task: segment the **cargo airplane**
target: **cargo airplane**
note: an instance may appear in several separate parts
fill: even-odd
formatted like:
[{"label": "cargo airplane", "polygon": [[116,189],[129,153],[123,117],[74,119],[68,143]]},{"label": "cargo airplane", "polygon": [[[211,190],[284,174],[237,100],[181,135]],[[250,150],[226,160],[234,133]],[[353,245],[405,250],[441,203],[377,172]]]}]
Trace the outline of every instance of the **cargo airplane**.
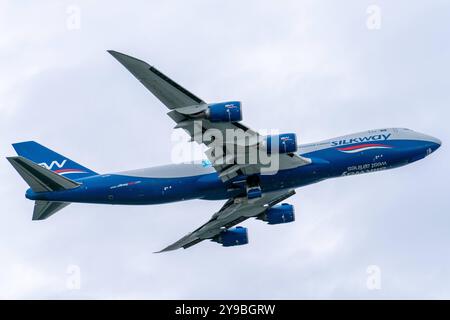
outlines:
[{"label": "cargo airplane", "polygon": [[[256,218],[273,225],[295,221],[294,206],[283,201],[295,194],[295,189],[330,178],[360,174],[399,167],[419,160],[431,154],[440,147],[442,141],[431,136],[403,128],[389,128],[366,131],[312,143],[298,145],[296,135],[292,133],[269,135],[262,135],[242,123],[242,104],[238,101],[208,103],[181,86],[152,66],[143,61],[115,51],[108,51],[168,108],[168,116],[176,123],[175,128],[182,128],[191,136],[191,140],[204,144],[208,160],[198,163],[181,163],[116,173],[98,173],[76,162],[33,141],[14,143],[13,147],[18,155],[7,158],[29,186],[24,197],[35,201],[32,220],[44,220],[71,203],[83,203],[141,205],[158,204],[195,199],[212,200],[225,200],[223,206],[204,224],[161,251],[166,251],[189,247],[208,239],[227,247],[248,244],[247,228],[238,225],[250,218]],[[276,170],[267,170],[267,163],[256,157],[256,161],[248,161],[251,152],[257,152],[276,160]],[[210,130],[223,135],[221,139],[203,139]],[[246,137],[228,138],[228,131],[239,131]]]}]

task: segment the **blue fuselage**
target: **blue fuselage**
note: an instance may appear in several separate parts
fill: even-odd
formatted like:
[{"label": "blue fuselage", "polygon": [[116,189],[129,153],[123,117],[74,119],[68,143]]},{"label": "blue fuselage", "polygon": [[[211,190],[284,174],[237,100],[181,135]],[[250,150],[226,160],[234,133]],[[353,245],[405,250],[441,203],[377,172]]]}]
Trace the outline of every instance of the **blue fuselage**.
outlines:
[{"label": "blue fuselage", "polygon": [[[439,148],[440,141],[432,137],[417,133],[411,130],[398,132],[406,129],[384,129],[376,131],[370,131],[311,144],[299,146],[299,155],[311,159],[310,164],[284,170],[279,170],[276,174],[268,175],[260,175],[260,185],[263,192],[285,189],[297,188],[329,178],[358,174],[393,168],[408,164],[423,158]],[[81,185],[75,189],[60,191],[35,193],[28,189],[26,195],[27,199],[52,201],[134,205],[156,204],[193,199],[204,199],[211,200],[228,199],[246,192],[237,182],[245,177],[237,177],[226,182],[222,182],[213,168],[204,164],[181,164],[161,167],[160,172],[157,166],[148,170],[144,169],[122,173],[97,175],[77,180]]]}]

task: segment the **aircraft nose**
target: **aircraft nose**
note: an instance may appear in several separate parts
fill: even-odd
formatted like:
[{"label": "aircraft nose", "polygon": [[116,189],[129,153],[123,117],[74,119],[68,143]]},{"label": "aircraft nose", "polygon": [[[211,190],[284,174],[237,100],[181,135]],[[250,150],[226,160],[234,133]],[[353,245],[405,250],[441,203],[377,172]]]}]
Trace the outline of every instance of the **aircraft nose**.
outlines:
[{"label": "aircraft nose", "polygon": [[432,136],[426,135],[424,135],[427,142],[426,149],[427,147],[427,154],[433,152],[439,148],[442,144],[441,140]]},{"label": "aircraft nose", "polygon": [[430,136],[428,136],[428,140],[432,145],[433,151],[439,148],[442,144],[441,140],[437,138]]},{"label": "aircraft nose", "polygon": [[407,152],[411,152],[411,157],[409,160],[410,163],[421,159],[429,155],[435,151],[441,146],[442,142],[438,139],[434,137],[424,134],[419,133],[415,133],[416,145],[411,149]]},{"label": "aircraft nose", "polygon": [[438,149],[442,144],[442,143],[440,139],[434,137],[430,137],[432,138],[430,141],[437,144],[438,145]]}]

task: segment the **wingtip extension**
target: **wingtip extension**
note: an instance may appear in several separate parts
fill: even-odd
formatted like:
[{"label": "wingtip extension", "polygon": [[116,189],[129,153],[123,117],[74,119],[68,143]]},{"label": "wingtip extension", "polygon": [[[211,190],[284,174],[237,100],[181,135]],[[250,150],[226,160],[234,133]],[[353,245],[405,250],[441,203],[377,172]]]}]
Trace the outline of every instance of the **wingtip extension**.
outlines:
[{"label": "wingtip extension", "polygon": [[158,254],[170,251],[174,250],[173,249],[169,249],[165,248],[163,249],[152,253],[154,254]]},{"label": "wingtip extension", "polygon": [[113,50],[107,50],[108,54],[109,53],[117,60],[127,68],[129,68],[128,64],[137,62],[149,66],[147,67],[152,67],[148,63],[142,60],[132,56]]}]

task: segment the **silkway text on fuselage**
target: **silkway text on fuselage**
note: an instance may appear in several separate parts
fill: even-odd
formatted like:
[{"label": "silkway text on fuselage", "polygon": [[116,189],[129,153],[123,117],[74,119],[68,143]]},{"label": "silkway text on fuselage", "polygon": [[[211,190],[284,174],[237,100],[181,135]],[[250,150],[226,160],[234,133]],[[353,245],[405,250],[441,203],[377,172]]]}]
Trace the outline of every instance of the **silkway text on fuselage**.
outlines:
[{"label": "silkway text on fuselage", "polygon": [[349,139],[340,140],[336,141],[332,141],[332,146],[337,146],[351,144],[364,142],[377,141],[384,141],[388,139],[391,135],[390,133],[388,134],[381,134],[369,136],[353,138]]}]

